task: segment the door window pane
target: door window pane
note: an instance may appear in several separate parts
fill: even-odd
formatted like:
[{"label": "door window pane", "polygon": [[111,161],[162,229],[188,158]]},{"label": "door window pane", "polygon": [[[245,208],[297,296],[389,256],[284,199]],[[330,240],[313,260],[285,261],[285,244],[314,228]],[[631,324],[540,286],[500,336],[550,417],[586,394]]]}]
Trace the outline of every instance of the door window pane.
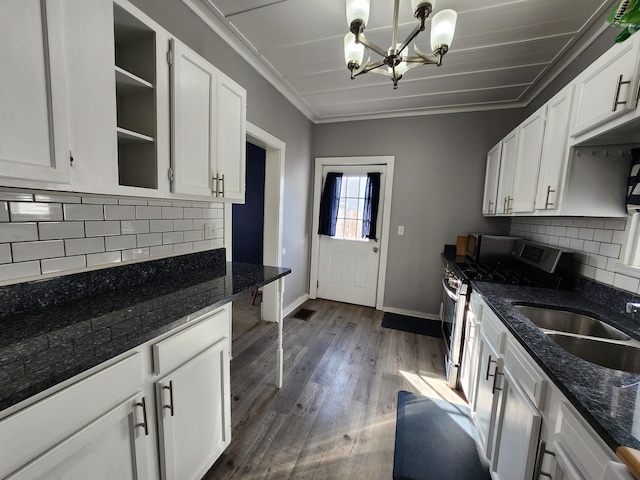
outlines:
[{"label": "door window pane", "polygon": [[362,233],[364,202],[367,178],[367,175],[343,175],[340,198],[336,231],[334,238],[346,240],[361,241],[367,241],[368,239],[362,237]]}]

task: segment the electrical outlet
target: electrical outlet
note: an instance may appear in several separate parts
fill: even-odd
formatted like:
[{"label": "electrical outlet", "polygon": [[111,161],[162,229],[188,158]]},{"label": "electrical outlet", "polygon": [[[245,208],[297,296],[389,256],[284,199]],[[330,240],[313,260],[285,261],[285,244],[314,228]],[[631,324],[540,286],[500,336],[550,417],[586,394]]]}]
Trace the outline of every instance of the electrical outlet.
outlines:
[{"label": "electrical outlet", "polygon": [[398,235],[402,236],[403,234],[404,236],[404,226],[398,226]]},{"label": "electrical outlet", "polygon": [[209,240],[214,238],[215,231],[214,226],[213,224],[204,224],[204,238],[205,240]]}]

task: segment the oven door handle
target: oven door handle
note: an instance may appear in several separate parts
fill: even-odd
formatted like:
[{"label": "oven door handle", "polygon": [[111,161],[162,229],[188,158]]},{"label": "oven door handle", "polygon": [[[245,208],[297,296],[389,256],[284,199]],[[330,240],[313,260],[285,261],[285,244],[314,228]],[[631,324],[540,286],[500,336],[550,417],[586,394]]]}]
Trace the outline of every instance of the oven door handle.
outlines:
[{"label": "oven door handle", "polygon": [[445,292],[453,301],[457,302],[459,299],[458,295],[452,292],[446,282],[446,280],[443,276],[442,280],[442,284]]}]

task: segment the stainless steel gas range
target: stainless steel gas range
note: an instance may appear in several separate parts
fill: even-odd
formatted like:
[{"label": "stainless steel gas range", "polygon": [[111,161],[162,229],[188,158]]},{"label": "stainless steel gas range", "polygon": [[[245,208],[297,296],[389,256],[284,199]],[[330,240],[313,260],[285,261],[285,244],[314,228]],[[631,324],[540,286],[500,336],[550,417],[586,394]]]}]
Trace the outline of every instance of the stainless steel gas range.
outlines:
[{"label": "stainless steel gas range", "polygon": [[469,300],[472,288],[471,282],[486,282],[560,289],[570,289],[573,276],[572,269],[572,252],[563,249],[535,243],[527,240],[514,239],[510,255],[497,256],[481,263],[466,257],[443,254],[447,263],[445,267],[442,281],[443,289],[443,298],[441,308],[442,329],[447,349],[445,361],[448,385],[452,388],[466,390],[461,378],[465,378],[463,359],[465,347],[473,335],[475,328],[473,315],[469,314]]}]

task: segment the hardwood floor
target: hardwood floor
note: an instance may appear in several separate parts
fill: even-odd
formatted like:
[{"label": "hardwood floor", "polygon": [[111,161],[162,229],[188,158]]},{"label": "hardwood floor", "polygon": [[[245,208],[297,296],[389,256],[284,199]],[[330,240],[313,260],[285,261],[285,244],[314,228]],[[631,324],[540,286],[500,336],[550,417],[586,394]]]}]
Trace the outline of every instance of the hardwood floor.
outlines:
[{"label": "hardwood floor", "polygon": [[274,324],[261,322],[234,340],[231,367],[232,411],[232,442],[204,479],[392,479],[397,392],[402,389],[458,403],[465,403],[461,397],[445,385],[443,357],[444,342],[440,339],[393,330],[381,327],[382,313],[371,308],[313,299],[303,306],[316,311],[307,321],[286,317],[284,326],[285,370],[283,389],[275,389],[275,357],[277,332]]}]

